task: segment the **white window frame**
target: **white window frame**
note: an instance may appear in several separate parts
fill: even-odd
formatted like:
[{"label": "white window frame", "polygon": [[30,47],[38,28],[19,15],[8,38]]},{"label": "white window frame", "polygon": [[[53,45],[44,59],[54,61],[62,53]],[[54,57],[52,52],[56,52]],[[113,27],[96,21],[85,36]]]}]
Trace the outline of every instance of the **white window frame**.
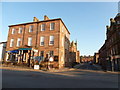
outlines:
[{"label": "white window frame", "polygon": [[29,32],[33,32],[33,27],[35,26],[31,25],[29,27]]},{"label": "white window frame", "polygon": [[22,27],[19,27],[19,29],[18,33],[22,33]]},{"label": "white window frame", "polygon": [[28,46],[32,46],[32,37],[28,37]]},{"label": "white window frame", "polygon": [[[50,23],[50,30],[54,30],[55,28],[55,23],[54,22],[52,23]],[[54,26],[51,25],[53,24]],[[53,27],[53,28],[52,29],[52,27]]]},{"label": "white window frame", "polygon": [[[40,46],[45,46],[44,45],[45,37],[43,36],[41,36],[40,39]],[[43,45],[42,44],[43,41]]]},{"label": "white window frame", "polygon": [[17,41],[17,45],[15,46],[19,47],[21,42],[21,38],[18,38]]},{"label": "white window frame", "polygon": [[12,34],[15,34],[15,28],[12,28]]},{"label": "white window frame", "polygon": [[14,39],[11,39],[10,42],[10,47],[13,47],[14,45]]},{"label": "white window frame", "polygon": [[46,25],[45,24],[41,24],[41,31],[45,31],[45,29]]},{"label": "white window frame", "polygon": [[[54,37],[52,34],[49,38],[49,45],[54,45]],[[53,44],[51,44],[51,41],[53,41]],[[53,37],[53,40],[50,39],[52,39]]]}]

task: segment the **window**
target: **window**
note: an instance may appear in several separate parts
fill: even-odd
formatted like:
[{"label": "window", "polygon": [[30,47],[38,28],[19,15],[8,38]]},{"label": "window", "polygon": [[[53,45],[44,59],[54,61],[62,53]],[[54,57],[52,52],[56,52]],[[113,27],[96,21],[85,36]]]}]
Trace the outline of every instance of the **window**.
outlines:
[{"label": "window", "polygon": [[17,40],[17,47],[21,46],[20,45],[21,39],[19,37]]},{"label": "window", "polygon": [[29,32],[33,32],[33,26],[32,24],[29,28]]},{"label": "window", "polygon": [[28,39],[28,46],[32,46],[32,38],[30,36]]},{"label": "window", "polygon": [[120,21],[117,21],[117,24],[120,24]]},{"label": "window", "polygon": [[55,26],[55,23],[50,23],[50,30],[54,30]]},{"label": "window", "polygon": [[50,56],[54,56],[54,51],[50,51],[49,54]]},{"label": "window", "polygon": [[50,39],[49,44],[52,45],[54,44],[54,36],[50,36]]},{"label": "window", "polygon": [[40,54],[40,56],[44,57],[44,51],[41,51]]},{"label": "window", "polygon": [[44,36],[40,37],[40,45],[43,46],[44,44],[44,37],[42,37]]},{"label": "window", "polygon": [[45,31],[45,24],[42,24],[41,27],[41,31]]},{"label": "window", "polygon": [[19,29],[18,33],[22,33],[22,27],[19,27]]},{"label": "window", "polygon": [[14,45],[14,39],[11,39],[10,42],[10,47],[13,47]]},{"label": "window", "polygon": [[12,28],[12,34],[16,33],[15,32],[15,28]]}]

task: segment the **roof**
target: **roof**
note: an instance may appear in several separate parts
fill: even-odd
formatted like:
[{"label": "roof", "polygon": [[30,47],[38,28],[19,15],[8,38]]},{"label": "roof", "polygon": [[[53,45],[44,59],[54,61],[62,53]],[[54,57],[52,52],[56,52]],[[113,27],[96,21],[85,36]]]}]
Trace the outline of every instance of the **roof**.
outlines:
[{"label": "roof", "polygon": [[14,26],[23,25],[36,23],[45,22],[58,20],[61,20],[61,18],[56,18],[58,19],[52,19],[40,21],[34,22],[22,23],[21,24],[9,25],[9,27]]},{"label": "roof", "polygon": [[22,23],[21,24],[9,25],[9,27],[21,25],[31,24],[35,23],[46,22],[50,21],[61,20],[68,32],[70,35],[70,33],[66,26],[62,20],[61,18],[56,18],[58,19],[52,19],[40,21],[34,22]]}]

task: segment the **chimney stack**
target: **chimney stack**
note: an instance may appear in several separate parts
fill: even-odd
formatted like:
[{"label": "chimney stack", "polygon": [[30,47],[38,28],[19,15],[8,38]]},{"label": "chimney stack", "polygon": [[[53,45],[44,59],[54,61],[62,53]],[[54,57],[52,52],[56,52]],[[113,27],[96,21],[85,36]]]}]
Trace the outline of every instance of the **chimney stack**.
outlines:
[{"label": "chimney stack", "polygon": [[38,22],[40,20],[38,18],[34,17],[33,20],[33,22]]},{"label": "chimney stack", "polygon": [[110,26],[107,25],[106,28],[108,30],[110,30]]},{"label": "chimney stack", "polygon": [[46,14],[44,17],[44,20],[49,20],[48,16]]}]

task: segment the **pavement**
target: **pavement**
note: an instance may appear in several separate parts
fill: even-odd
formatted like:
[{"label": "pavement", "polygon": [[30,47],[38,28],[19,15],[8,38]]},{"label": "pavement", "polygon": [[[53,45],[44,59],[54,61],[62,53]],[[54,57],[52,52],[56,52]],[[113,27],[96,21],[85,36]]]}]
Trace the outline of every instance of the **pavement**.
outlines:
[{"label": "pavement", "polygon": [[46,71],[37,70],[21,68],[9,67],[1,67],[0,69],[2,72],[2,87],[5,88],[118,88],[118,73],[116,72],[105,72],[97,70],[93,70],[77,69],[69,69],[67,68],[63,70],[49,71],[46,72]]}]

